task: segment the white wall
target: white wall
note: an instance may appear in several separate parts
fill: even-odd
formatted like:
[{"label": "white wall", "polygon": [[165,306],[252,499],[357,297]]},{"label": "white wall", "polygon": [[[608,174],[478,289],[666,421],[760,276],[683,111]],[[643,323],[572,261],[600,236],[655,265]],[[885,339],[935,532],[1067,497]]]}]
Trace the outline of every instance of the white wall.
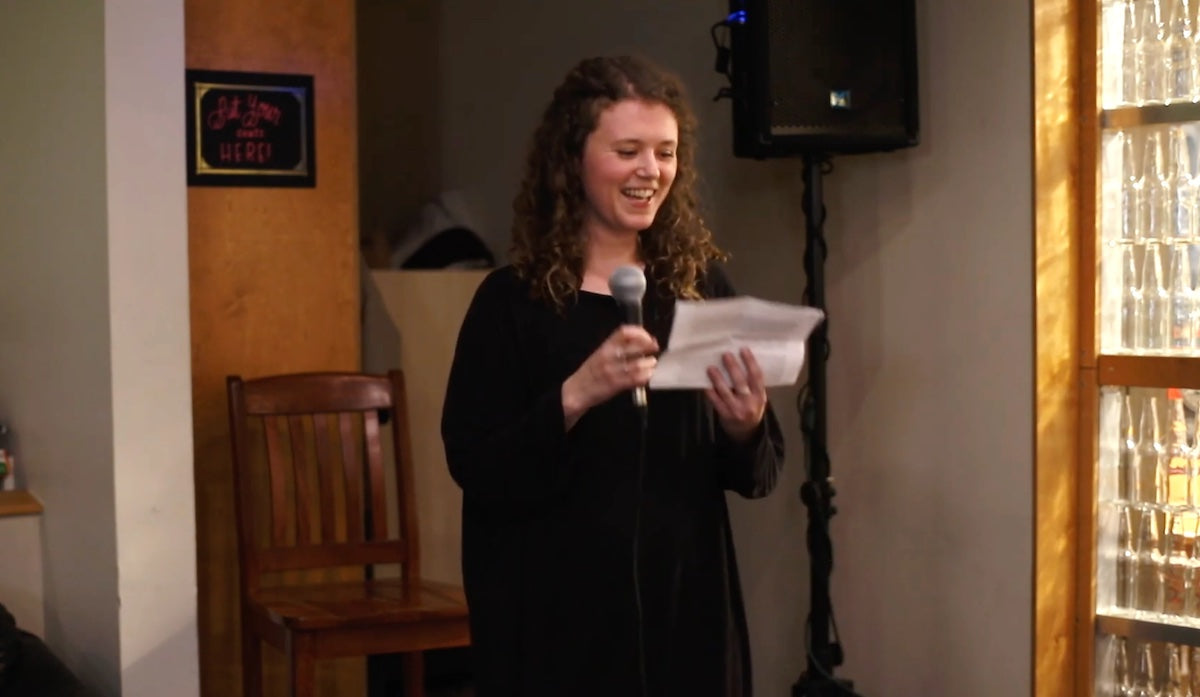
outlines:
[{"label": "white wall", "polygon": [[184,145],[184,10],[182,1],[105,0],[109,293],[113,434],[120,633],[121,694],[125,697],[189,696],[199,694],[189,301],[186,170]]},{"label": "white wall", "polygon": [[195,570],[186,245],[186,194],[183,163],[183,2],[59,1],[0,3],[0,93],[5,95],[0,121],[0,353],[0,418],[14,426],[22,480],[44,503],[46,641],[78,675],[106,695],[197,694]]},{"label": "white wall", "polygon": [[[923,0],[918,5],[922,145],[899,153],[836,158],[836,171],[826,178],[827,295],[833,352],[829,367],[829,439],[840,512],[832,521],[835,545],[834,604],[847,656],[843,674],[865,695],[962,694],[983,697],[1031,693],[1033,340],[1031,45],[1029,3]],[[463,189],[495,250],[507,248],[509,212],[529,135],[553,87],[572,64],[585,55],[636,50],[682,73],[702,122],[701,172],[712,224],[720,242],[735,255],[729,267],[741,291],[797,303],[803,288],[804,223],[799,161],[740,161],[731,157],[729,103],[709,101],[722,81],[714,71],[709,26],[728,10],[725,2],[685,0],[552,3],[445,0],[440,56],[443,188]],[[804,477],[793,389],[772,394],[789,440],[789,466],[777,492],[765,502],[733,502],[734,525],[750,623],[757,694],[784,695],[804,668],[803,623],[809,601],[805,511],[796,494]]]}]

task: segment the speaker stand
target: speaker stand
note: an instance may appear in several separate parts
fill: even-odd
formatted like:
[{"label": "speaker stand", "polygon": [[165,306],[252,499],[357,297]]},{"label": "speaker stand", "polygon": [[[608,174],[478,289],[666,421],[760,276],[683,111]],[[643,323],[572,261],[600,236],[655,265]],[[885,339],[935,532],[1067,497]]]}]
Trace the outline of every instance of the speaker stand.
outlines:
[{"label": "speaker stand", "polygon": [[[801,429],[805,436],[807,481],[801,487],[801,498],[808,510],[807,545],[810,557],[810,612],[806,628],[807,666],[792,689],[792,697],[829,697],[837,695],[853,695],[852,682],[834,677],[834,668],[843,662],[841,643],[829,640],[832,617],[829,583],[833,563],[832,544],[829,534],[829,520],[837,512],[831,501],[835,493],[830,481],[830,465],[827,451],[826,364],[828,357],[827,329],[829,317],[826,313],[826,320],[816,327],[807,340],[808,383],[797,398]],[[806,217],[806,242],[804,262],[807,279],[805,294],[809,305],[825,312],[823,264],[828,252],[822,231],[825,217],[822,184],[823,168],[828,159],[824,154],[808,153],[803,155],[804,187],[803,209]]]}]

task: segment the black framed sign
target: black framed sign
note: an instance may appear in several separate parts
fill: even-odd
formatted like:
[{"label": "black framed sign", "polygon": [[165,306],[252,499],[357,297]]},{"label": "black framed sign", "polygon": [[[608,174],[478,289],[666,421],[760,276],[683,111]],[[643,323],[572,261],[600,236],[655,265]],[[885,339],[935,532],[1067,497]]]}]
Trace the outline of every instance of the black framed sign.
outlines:
[{"label": "black framed sign", "polygon": [[189,186],[315,187],[316,161],[314,146],[313,78],[309,75],[274,74],[200,70],[186,70],[187,107],[187,178]]}]

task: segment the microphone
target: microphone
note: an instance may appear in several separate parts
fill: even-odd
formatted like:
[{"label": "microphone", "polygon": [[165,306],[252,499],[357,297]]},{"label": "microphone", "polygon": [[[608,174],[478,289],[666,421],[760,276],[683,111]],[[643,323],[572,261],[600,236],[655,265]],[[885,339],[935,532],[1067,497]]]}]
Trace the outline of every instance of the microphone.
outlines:
[{"label": "microphone", "polygon": [[[624,315],[624,323],[642,326],[643,322],[642,309],[642,301],[646,288],[646,279],[641,269],[632,265],[622,265],[613,272],[608,281],[610,291],[614,299],[622,308]],[[633,389],[633,402],[636,407],[643,410],[648,406],[645,386],[638,386]]]}]

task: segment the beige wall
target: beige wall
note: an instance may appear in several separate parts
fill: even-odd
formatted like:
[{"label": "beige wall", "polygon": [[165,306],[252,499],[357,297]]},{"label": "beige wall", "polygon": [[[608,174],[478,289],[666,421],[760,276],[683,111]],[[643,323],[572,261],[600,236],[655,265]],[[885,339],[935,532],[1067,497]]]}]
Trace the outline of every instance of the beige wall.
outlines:
[{"label": "beige wall", "polygon": [[0,313],[4,327],[0,353],[0,417],[14,425],[25,484],[44,502],[45,639],[59,656],[103,695],[197,694],[194,564],[184,200],[182,169],[182,103],[181,3],[106,2],[6,3],[0,5],[0,93],[7,95],[0,116],[0,241]]},{"label": "beige wall", "polygon": [[839,555],[835,598],[848,642],[848,669],[875,693],[970,695],[1030,694],[1032,641],[1034,358],[1031,11],[1027,3],[920,1],[923,146],[900,157],[878,156],[848,164],[832,176],[828,200],[831,212],[830,306],[841,310],[833,328],[831,442],[839,473],[842,512],[834,532]]},{"label": "beige wall", "polygon": [[[864,694],[1004,696],[1031,692],[1033,389],[1031,37],[1029,3],[934,0],[918,3],[923,143],[899,153],[837,158],[826,183],[827,303],[831,320],[829,436],[839,512],[832,522],[835,545],[834,605],[848,659],[842,673]],[[804,288],[800,161],[747,162],[731,158],[729,103],[710,101],[720,85],[708,30],[729,8],[718,0],[548,4],[527,0],[498,4],[472,0],[445,0],[440,57],[443,188],[464,189],[496,250],[505,248],[511,199],[529,134],[553,87],[573,62],[587,54],[633,50],[657,59],[684,74],[702,123],[701,175],[718,241],[735,254],[729,268],[741,291],[797,303]],[[772,393],[788,435],[789,461],[778,491],[765,502],[733,502],[734,525],[751,628],[756,690],[766,695],[786,694],[804,666],[803,624],[809,601],[805,511],[796,494],[804,476],[793,389]]]}]

